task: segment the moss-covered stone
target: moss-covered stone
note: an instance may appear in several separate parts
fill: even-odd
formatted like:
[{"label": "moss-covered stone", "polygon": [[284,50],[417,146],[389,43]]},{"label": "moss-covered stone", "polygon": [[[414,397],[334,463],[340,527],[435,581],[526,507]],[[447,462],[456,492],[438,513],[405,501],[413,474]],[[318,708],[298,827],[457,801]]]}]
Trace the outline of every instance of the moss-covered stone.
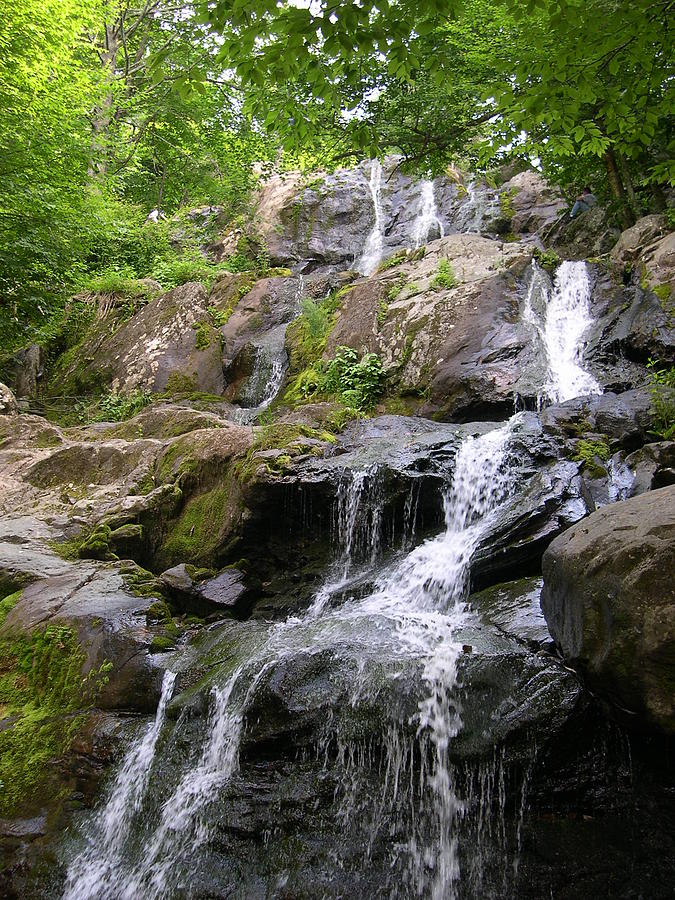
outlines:
[{"label": "moss-covered stone", "polygon": [[[0,634],[0,741],[0,816],[31,815],[43,808],[47,799],[50,806],[57,806],[65,790],[54,763],[68,752],[74,738],[86,720],[86,712],[107,680],[110,664],[105,664],[83,679],[82,671],[86,656],[73,628],[52,626],[26,634]],[[19,592],[1,601],[0,622],[21,596]]]},{"label": "moss-covered stone", "polygon": [[190,497],[177,520],[169,526],[168,534],[160,550],[160,557],[165,560],[187,562],[197,564],[211,560],[216,553],[220,543],[226,516],[228,493],[226,487],[216,487],[209,491]]}]

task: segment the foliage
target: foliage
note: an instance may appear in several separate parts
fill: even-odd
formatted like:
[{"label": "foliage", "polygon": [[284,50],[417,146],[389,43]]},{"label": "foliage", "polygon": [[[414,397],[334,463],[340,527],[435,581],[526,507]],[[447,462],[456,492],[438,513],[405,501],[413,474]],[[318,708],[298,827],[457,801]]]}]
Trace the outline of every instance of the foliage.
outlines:
[{"label": "foliage", "polygon": [[386,378],[380,358],[374,353],[366,353],[361,359],[355,350],[345,346],[337,347],[335,355],[327,364],[321,389],[327,393],[335,395],[346,405],[358,410],[365,411],[371,408],[384,391]]},{"label": "foliage", "polygon": [[134,416],[152,402],[152,395],[141,389],[137,390],[127,394],[119,393],[112,391],[102,397],[99,404],[101,421],[122,421]]},{"label": "foliage", "polygon": [[608,443],[603,439],[592,440],[590,439],[581,439],[576,442],[575,447],[576,451],[572,458],[574,460],[582,463],[582,468],[591,478],[604,476],[607,472],[604,468],[598,461],[605,462],[609,459],[610,453],[610,448]]},{"label": "foliage", "polygon": [[[93,705],[100,690],[107,682],[111,664],[106,662],[83,677],[82,671],[86,655],[78,641],[76,632],[68,627],[51,625],[28,634],[4,632],[0,639],[0,655],[3,664],[0,673],[0,707],[7,726],[0,731],[0,775],[3,785],[0,795],[0,812],[5,816],[40,808],[46,795],[53,794],[52,779],[55,761],[67,751],[75,735],[84,722],[83,713]],[[2,600],[0,611],[2,619],[21,596],[20,592]]]},{"label": "foliage", "polygon": [[448,259],[443,259],[439,264],[437,271],[430,283],[430,287],[435,291],[449,289],[457,286],[459,282],[455,273]]},{"label": "foliage", "polygon": [[650,358],[648,362],[651,402],[651,411],[654,419],[651,433],[663,440],[675,440],[675,366],[668,367],[660,366],[656,360]]}]

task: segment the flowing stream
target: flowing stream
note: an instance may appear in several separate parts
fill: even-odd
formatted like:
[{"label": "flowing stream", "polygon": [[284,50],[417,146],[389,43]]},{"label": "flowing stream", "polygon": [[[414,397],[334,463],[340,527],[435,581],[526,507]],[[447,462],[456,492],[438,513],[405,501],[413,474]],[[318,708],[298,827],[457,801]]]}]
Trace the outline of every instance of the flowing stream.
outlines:
[{"label": "flowing stream", "polygon": [[547,366],[546,379],[540,390],[540,405],[543,400],[555,403],[560,403],[578,396],[603,393],[599,383],[583,366],[585,343],[584,338],[593,321],[591,313],[591,285],[586,264],[582,261],[565,261],[558,267],[552,289],[547,276],[535,263],[523,311],[523,319],[532,329],[538,342],[540,353]]},{"label": "flowing stream", "polygon": [[[160,898],[189,895],[190,871],[196,871],[209,849],[212,833],[206,813],[238,775],[241,742],[259,690],[282,664],[327,653],[357,661],[348,683],[350,708],[367,712],[377,702],[389,711],[381,726],[379,769],[385,782],[374,798],[368,794],[366,773],[372,769],[374,751],[346,733],[341,722],[328,716],[319,744],[326,770],[336,783],[337,820],[363,834],[363,870],[379,840],[389,854],[390,896],[455,897],[463,878],[471,885],[472,896],[483,896],[481,886],[488,845],[498,841],[504,861],[502,896],[507,896],[517,875],[518,859],[508,857],[505,825],[506,775],[498,749],[492,762],[462,780],[451,758],[453,743],[464,727],[458,680],[466,630],[475,627],[476,617],[466,604],[473,555],[498,524],[520,490],[520,465],[514,437],[522,419],[518,414],[504,425],[463,440],[448,468],[443,495],[444,527],[441,533],[414,546],[416,500],[413,489],[406,507],[403,548],[384,559],[381,538],[384,493],[377,465],[345,472],[339,483],[335,505],[336,561],[307,611],[261,631],[242,661],[210,690],[208,718],[201,747],[190,747],[174,780],[165,787],[158,778],[156,813],[140,822],[139,813],[158,763],[158,746],[175,676],[166,672],[157,717],[126,754],[106,801],[90,822],[86,845],[69,864],[65,896],[69,900]],[[582,337],[589,323],[589,280],[583,263],[562,263],[542,317],[536,316],[531,295],[526,302],[547,354],[546,395],[561,400],[600,387],[581,366]],[[530,767],[519,788],[516,844],[518,849]],[[459,839],[474,817],[471,861],[463,861]],[[351,590],[352,580],[365,570],[371,574],[366,589]],[[372,168],[371,188],[375,205],[381,174],[379,163]],[[381,699],[390,696],[412,704],[409,712]]]},{"label": "flowing stream", "polygon": [[382,167],[379,159],[372,159],[369,186],[374,212],[374,224],[365,244],[362,254],[355,267],[362,275],[370,275],[376,270],[382,259],[384,248],[384,216],[381,198],[382,174]]},{"label": "flowing stream", "polygon": [[443,225],[440,219],[435,199],[433,182],[429,180],[424,180],[421,186],[420,209],[413,224],[413,237],[415,250],[419,248],[430,239],[443,238],[445,233]]}]

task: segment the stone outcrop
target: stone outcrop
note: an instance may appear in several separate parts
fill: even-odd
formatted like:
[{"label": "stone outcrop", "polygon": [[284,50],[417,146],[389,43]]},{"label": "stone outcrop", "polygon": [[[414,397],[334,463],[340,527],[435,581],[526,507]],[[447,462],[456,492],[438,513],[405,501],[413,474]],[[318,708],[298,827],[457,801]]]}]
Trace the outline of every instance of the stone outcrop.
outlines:
[{"label": "stone outcrop", "polygon": [[79,346],[61,358],[51,373],[49,391],[55,393],[90,394],[107,388],[126,393],[139,389],[156,392],[199,391],[221,395],[224,387],[219,337],[207,310],[209,304],[208,295],[202,284],[188,283],[169,291],[146,305],[130,319],[111,332],[111,323],[106,317],[94,323]]},{"label": "stone outcrop", "polygon": [[[520,302],[525,274],[532,252],[522,245],[497,242],[477,235],[452,235],[427,245],[423,259],[405,260],[368,280],[357,282],[343,299],[341,313],[327,343],[327,355],[343,344],[359,350],[379,353],[385,369],[399,385],[399,392],[428,397],[422,414],[438,413],[444,418],[468,420],[504,413],[513,403],[514,388],[529,352],[527,335],[519,328]],[[442,274],[444,265],[451,274],[446,280]]]},{"label": "stone outcrop", "polygon": [[19,408],[14,395],[10,389],[4,384],[0,382],[0,415],[9,416],[13,416],[18,414]]},{"label": "stone outcrop", "polygon": [[555,223],[561,214],[569,205],[559,192],[546,181],[540,173],[528,170],[517,174],[504,183],[499,190],[509,199],[503,204],[511,215],[511,230],[516,233],[538,233]]},{"label": "stone outcrop", "polygon": [[666,487],[599,510],[552,542],[543,559],[544,586],[542,593],[542,607],[552,634],[568,662],[580,671],[586,683],[638,727],[650,726],[668,734],[675,734],[675,695],[672,688],[675,675],[675,594],[672,577],[675,566],[675,487]]}]

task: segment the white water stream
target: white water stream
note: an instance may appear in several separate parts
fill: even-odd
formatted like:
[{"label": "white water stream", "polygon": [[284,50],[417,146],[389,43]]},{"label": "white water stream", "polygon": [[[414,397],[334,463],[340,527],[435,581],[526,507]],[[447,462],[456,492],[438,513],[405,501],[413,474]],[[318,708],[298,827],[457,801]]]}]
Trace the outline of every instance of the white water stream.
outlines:
[{"label": "white water stream", "polygon": [[370,275],[376,270],[382,259],[384,248],[384,217],[381,200],[382,168],[379,159],[372,159],[371,165],[369,189],[373,205],[375,220],[372,229],[367,238],[362,254],[355,267],[362,275]]},{"label": "white water stream", "polygon": [[533,262],[533,272],[523,311],[523,319],[533,330],[540,346],[540,351],[546,360],[547,372],[546,380],[540,391],[540,398],[555,403],[560,403],[578,396],[603,393],[598,381],[582,366],[585,344],[584,338],[593,321],[591,313],[591,286],[586,264],[582,261],[564,261],[557,270],[552,290],[544,273]]},{"label": "white water stream", "polygon": [[431,233],[436,237],[444,237],[445,231],[439,215],[435,199],[433,182],[425,179],[422,183],[420,199],[420,209],[413,224],[413,237],[415,250],[428,241]]}]

